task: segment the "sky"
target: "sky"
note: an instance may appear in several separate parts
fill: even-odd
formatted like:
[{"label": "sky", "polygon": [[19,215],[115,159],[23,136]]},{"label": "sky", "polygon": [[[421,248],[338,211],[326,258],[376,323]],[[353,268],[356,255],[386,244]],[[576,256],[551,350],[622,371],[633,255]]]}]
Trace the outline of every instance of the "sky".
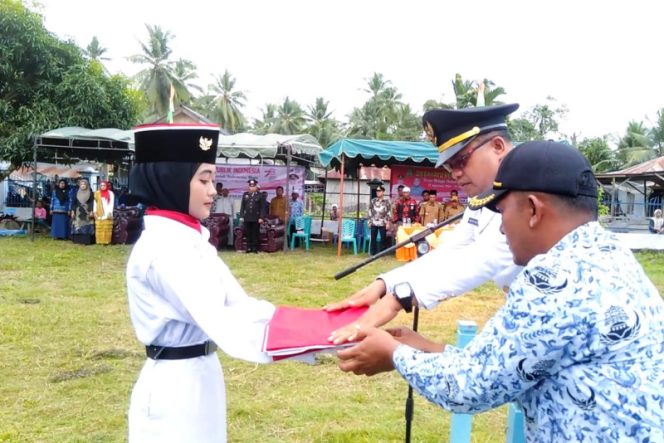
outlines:
[{"label": "sky", "polygon": [[142,52],[138,41],[147,41],[146,24],[157,25],[175,35],[172,41],[173,58],[187,58],[196,64],[200,83],[204,88],[227,69],[237,79],[236,88],[245,92],[248,98],[244,113],[251,118],[259,118],[266,103],[281,103],[288,96],[307,108],[320,96],[328,100],[334,117],[345,121],[354,107],[360,107],[369,97],[363,89],[374,72],[382,73],[402,95],[402,100],[420,114],[426,99],[454,101],[451,83],[457,72],[466,80],[488,79],[507,90],[501,100],[522,105],[516,115],[551,97],[570,110],[561,125],[561,132],[582,138],[606,135],[621,136],[630,120],[643,121],[649,127],[655,123],[657,111],[664,108],[663,69],[661,20],[664,12],[663,1],[564,0],[550,1],[482,0],[470,1],[368,0],[187,0],[39,0],[46,28],[62,38],[72,39],[84,49],[96,35],[111,60],[104,63],[112,73],[136,74],[141,66],[128,62],[125,57]]}]

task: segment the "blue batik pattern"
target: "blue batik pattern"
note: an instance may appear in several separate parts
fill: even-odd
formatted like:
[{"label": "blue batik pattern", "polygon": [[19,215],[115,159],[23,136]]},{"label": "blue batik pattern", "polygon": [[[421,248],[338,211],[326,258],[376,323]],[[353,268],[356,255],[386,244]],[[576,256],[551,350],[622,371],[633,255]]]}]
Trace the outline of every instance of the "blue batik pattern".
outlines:
[{"label": "blue batik pattern", "polygon": [[615,236],[593,222],[578,228],[567,235],[547,253],[533,258],[511,285],[505,305],[487,323],[480,334],[463,350],[448,345],[444,352],[436,354],[424,353],[401,344],[393,357],[395,367],[416,390],[431,401],[451,411],[469,413],[484,411],[514,400],[523,407],[529,442],[664,442],[664,302],[630,251],[618,243]]}]

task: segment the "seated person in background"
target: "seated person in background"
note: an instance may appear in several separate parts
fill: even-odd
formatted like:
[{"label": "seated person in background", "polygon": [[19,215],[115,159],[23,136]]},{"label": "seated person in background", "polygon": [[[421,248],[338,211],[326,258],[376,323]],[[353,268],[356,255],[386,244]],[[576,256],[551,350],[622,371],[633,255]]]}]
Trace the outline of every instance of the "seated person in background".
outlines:
[{"label": "seated person in background", "polygon": [[649,221],[649,232],[657,234],[664,234],[664,218],[662,215],[662,209],[656,209],[653,214],[653,217]]},{"label": "seated person in background", "polygon": [[421,206],[420,211],[420,217],[422,225],[427,226],[431,224],[435,225],[436,224],[444,219],[444,209],[442,205],[436,201],[437,194],[436,190],[427,191],[428,201],[424,202]]},{"label": "seated person in background", "polygon": [[459,201],[458,192],[453,190],[451,193],[451,197],[449,202],[445,205],[444,210],[444,216],[443,220],[446,220],[451,217],[458,214],[463,212],[465,208]]},{"label": "seated person in background", "polygon": [[[433,344],[407,328],[397,328],[390,333],[374,328],[358,328],[359,345],[338,353],[341,370],[370,375],[396,369],[414,389],[431,401],[448,410],[461,413],[483,412],[514,400],[523,408],[527,441],[622,442],[664,442],[664,412],[662,394],[664,383],[664,301],[631,252],[597,222],[597,186],[590,164],[575,147],[560,143],[535,141],[523,143],[507,154],[501,163],[492,189],[471,200],[470,209],[487,208],[502,214],[501,230],[505,233],[515,264],[526,266],[510,286],[506,302],[464,349]],[[411,308],[415,297],[396,288],[398,301]]]},{"label": "seated person in background", "polygon": [[339,216],[338,211],[338,206],[337,204],[333,204],[331,208],[331,209],[329,217],[330,220],[334,221],[338,220]]},{"label": "seated person in background", "polygon": [[276,188],[276,196],[270,201],[269,208],[269,216],[273,218],[274,217],[278,217],[281,223],[285,223],[286,219],[286,211],[287,201],[284,195],[284,189],[281,185]]},{"label": "seated person in background", "polygon": [[46,221],[47,216],[47,212],[42,201],[38,199],[36,203],[35,214],[35,231],[38,232],[38,227],[42,226],[46,228],[47,230],[50,229]]}]

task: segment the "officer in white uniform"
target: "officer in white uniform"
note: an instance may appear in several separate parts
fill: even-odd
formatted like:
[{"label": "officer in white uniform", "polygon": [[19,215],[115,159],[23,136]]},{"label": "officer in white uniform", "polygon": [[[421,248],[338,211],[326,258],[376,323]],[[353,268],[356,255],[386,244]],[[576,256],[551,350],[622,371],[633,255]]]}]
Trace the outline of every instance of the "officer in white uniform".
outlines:
[{"label": "officer in white uniform", "polygon": [[[334,310],[352,306],[373,305],[356,323],[335,331],[329,339],[335,343],[353,340],[357,331],[357,326],[381,326],[396,316],[401,308],[409,312],[414,304],[430,309],[446,299],[460,295],[492,279],[500,288],[505,288],[522,269],[514,264],[504,235],[500,232],[501,216],[487,209],[473,210],[466,209],[461,221],[441,246],[424,256],[401,267],[381,275],[372,283],[341,302],[329,304],[325,309]],[[428,137],[440,152],[437,165],[447,169],[467,195],[477,195],[491,188],[501,160],[513,147],[507,131],[506,116],[518,109],[518,103],[491,107],[480,107],[457,110],[431,110],[423,115],[423,126]]]},{"label": "officer in white uniform", "polygon": [[129,178],[132,195],[148,207],[144,219],[145,227],[129,258],[126,274],[130,315],[138,340],[145,346],[147,358],[131,396],[129,412],[129,442],[226,442],[226,407],[223,374],[215,351],[217,346],[233,357],[255,362],[267,362],[272,359],[261,351],[265,325],[275,312],[272,304],[249,297],[208,242],[209,232],[198,220],[208,216],[214,193],[214,168],[219,127],[207,125],[150,125],[135,128],[136,163]]}]

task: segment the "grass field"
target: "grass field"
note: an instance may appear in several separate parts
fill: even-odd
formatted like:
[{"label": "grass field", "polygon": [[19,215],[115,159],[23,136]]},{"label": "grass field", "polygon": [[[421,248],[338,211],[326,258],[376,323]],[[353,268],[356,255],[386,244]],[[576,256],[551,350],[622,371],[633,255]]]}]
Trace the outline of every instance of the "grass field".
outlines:
[{"label": "grass field", "polygon": [[[127,311],[124,269],[131,246],[80,246],[39,236],[34,243],[28,239],[0,238],[0,442],[120,442],[126,440],[126,414],[130,392],[144,359],[144,350],[134,337]],[[228,428],[230,442],[403,442],[404,429],[403,406],[408,385],[394,372],[369,378],[340,373],[333,357],[323,357],[313,366],[288,361],[271,365],[256,365],[233,360],[220,353],[228,394]],[[316,307],[341,298],[372,280],[377,274],[399,265],[391,258],[384,258],[337,282],[331,277],[337,272],[362,260],[345,251],[339,260],[332,248],[315,245],[312,251],[250,255],[223,251],[222,256],[249,293],[279,304]],[[488,283],[467,296],[448,302],[420,316],[420,331],[434,338],[453,343],[456,319],[473,319],[481,326],[503,302],[503,294]],[[417,396],[413,432],[414,442],[438,442],[448,440],[450,415]],[[505,440],[506,408],[474,416],[473,442],[491,442]],[[637,255],[661,293],[664,289],[664,265],[661,254],[643,253]],[[394,323],[409,325],[412,319],[403,313]]]}]

